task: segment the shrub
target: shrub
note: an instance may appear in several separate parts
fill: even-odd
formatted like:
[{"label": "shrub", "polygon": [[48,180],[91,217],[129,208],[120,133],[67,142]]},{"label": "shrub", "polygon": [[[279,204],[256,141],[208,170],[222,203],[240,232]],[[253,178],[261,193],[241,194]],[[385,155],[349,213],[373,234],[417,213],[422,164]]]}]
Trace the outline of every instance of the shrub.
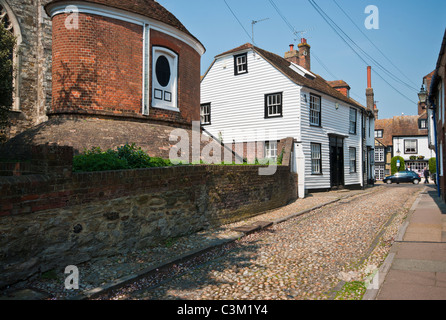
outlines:
[{"label": "shrub", "polygon": [[152,158],[140,148],[138,148],[133,144],[127,144],[121,147],[118,147],[116,151],[110,149],[106,151],[102,151],[100,147],[94,147],[84,152],[84,154],[78,155],[73,158],[73,171],[78,172],[109,171],[110,170],[136,169],[140,168],[157,167],[172,166],[173,164],[168,160],[156,157]]},{"label": "shrub", "polygon": [[[392,175],[399,171],[401,171],[405,170],[405,162],[403,158],[399,156],[398,156],[391,158],[391,173]],[[397,164],[397,160],[400,160],[400,166],[398,170]]]},{"label": "shrub", "polygon": [[430,174],[432,174],[436,173],[436,158],[434,157],[435,158],[430,158],[428,162],[429,164],[429,170]]}]

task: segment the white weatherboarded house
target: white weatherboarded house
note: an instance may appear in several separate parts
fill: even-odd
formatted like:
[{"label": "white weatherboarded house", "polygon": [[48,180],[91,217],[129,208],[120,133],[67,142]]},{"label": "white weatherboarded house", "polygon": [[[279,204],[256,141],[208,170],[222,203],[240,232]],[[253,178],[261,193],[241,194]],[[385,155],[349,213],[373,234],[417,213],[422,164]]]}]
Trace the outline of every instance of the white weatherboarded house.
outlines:
[{"label": "white weatherboarded house", "polygon": [[278,158],[282,151],[277,149],[277,141],[289,137],[294,138],[294,149],[292,157],[292,169],[298,173],[299,187],[299,197],[303,197],[307,190],[323,190],[351,186],[361,187],[367,185],[367,158],[374,158],[367,154],[366,142],[370,148],[374,148],[374,113],[349,97],[349,86],[336,89],[321,77],[309,71],[310,47],[304,40],[299,46],[299,51],[292,49],[286,53],[287,59],[249,44],[246,44],[217,56],[203,77],[201,84],[201,123],[204,130],[215,137],[219,138],[226,144],[264,141],[263,150],[257,150],[257,156],[263,152],[264,157]]}]

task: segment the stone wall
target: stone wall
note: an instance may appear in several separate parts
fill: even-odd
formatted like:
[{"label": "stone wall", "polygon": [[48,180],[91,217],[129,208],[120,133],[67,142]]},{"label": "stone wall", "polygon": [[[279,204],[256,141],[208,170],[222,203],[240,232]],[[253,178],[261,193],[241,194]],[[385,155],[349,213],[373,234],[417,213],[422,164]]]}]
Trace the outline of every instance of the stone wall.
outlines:
[{"label": "stone wall", "polygon": [[9,18],[18,22],[14,27],[14,32],[20,41],[17,49],[17,55],[14,60],[17,71],[15,83],[17,89],[15,97],[15,103],[10,117],[12,125],[9,134],[11,137],[35,125],[47,120],[46,112],[48,111],[51,105],[51,88],[52,84],[51,65],[51,44],[52,40],[51,19],[46,15],[43,6],[51,0],[24,0],[18,1],[6,0],[2,0],[5,8],[7,5]]},{"label": "stone wall", "polygon": [[291,173],[289,166],[278,166],[276,174],[269,176],[259,176],[259,166],[209,166],[203,165],[87,173],[71,173],[72,148],[38,146],[33,149],[33,160],[30,165],[31,171],[38,174],[18,176],[0,177],[0,286],[4,286],[54,268],[62,268],[71,264],[79,264],[97,257],[119,254],[157,244],[162,241],[226,223],[233,222],[282,206],[297,198],[297,176]]}]

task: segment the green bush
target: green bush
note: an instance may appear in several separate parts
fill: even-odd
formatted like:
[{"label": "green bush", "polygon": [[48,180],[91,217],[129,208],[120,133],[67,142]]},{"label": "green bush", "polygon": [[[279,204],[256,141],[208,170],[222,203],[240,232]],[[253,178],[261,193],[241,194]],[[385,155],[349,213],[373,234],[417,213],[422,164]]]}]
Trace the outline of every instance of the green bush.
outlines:
[{"label": "green bush", "polygon": [[[391,173],[392,175],[399,171],[401,171],[405,170],[405,162],[403,158],[399,156],[398,156],[391,158]],[[397,160],[400,160],[400,166],[398,170],[397,164]]]},{"label": "green bush", "polygon": [[85,172],[104,171],[130,169],[172,166],[173,164],[168,160],[154,157],[152,158],[140,148],[138,148],[133,144],[127,144],[121,147],[118,147],[116,151],[110,149],[106,151],[102,151],[100,147],[94,147],[84,152],[84,154],[78,155],[73,158],[73,172]]},{"label": "green bush", "polygon": [[429,164],[429,170],[430,174],[432,174],[436,173],[436,158],[430,158],[428,162]]}]

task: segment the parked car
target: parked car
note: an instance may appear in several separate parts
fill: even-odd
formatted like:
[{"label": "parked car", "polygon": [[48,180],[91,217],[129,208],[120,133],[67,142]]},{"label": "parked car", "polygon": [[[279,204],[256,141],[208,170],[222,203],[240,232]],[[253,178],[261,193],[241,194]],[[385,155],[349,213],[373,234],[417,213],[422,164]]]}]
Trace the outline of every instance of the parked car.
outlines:
[{"label": "parked car", "polygon": [[400,184],[398,183],[405,182],[411,182],[415,184],[419,184],[421,180],[421,178],[416,172],[412,171],[401,171],[394,174],[395,175],[388,176],[383,179],[383,182],[388,184],[395,183]]}]

